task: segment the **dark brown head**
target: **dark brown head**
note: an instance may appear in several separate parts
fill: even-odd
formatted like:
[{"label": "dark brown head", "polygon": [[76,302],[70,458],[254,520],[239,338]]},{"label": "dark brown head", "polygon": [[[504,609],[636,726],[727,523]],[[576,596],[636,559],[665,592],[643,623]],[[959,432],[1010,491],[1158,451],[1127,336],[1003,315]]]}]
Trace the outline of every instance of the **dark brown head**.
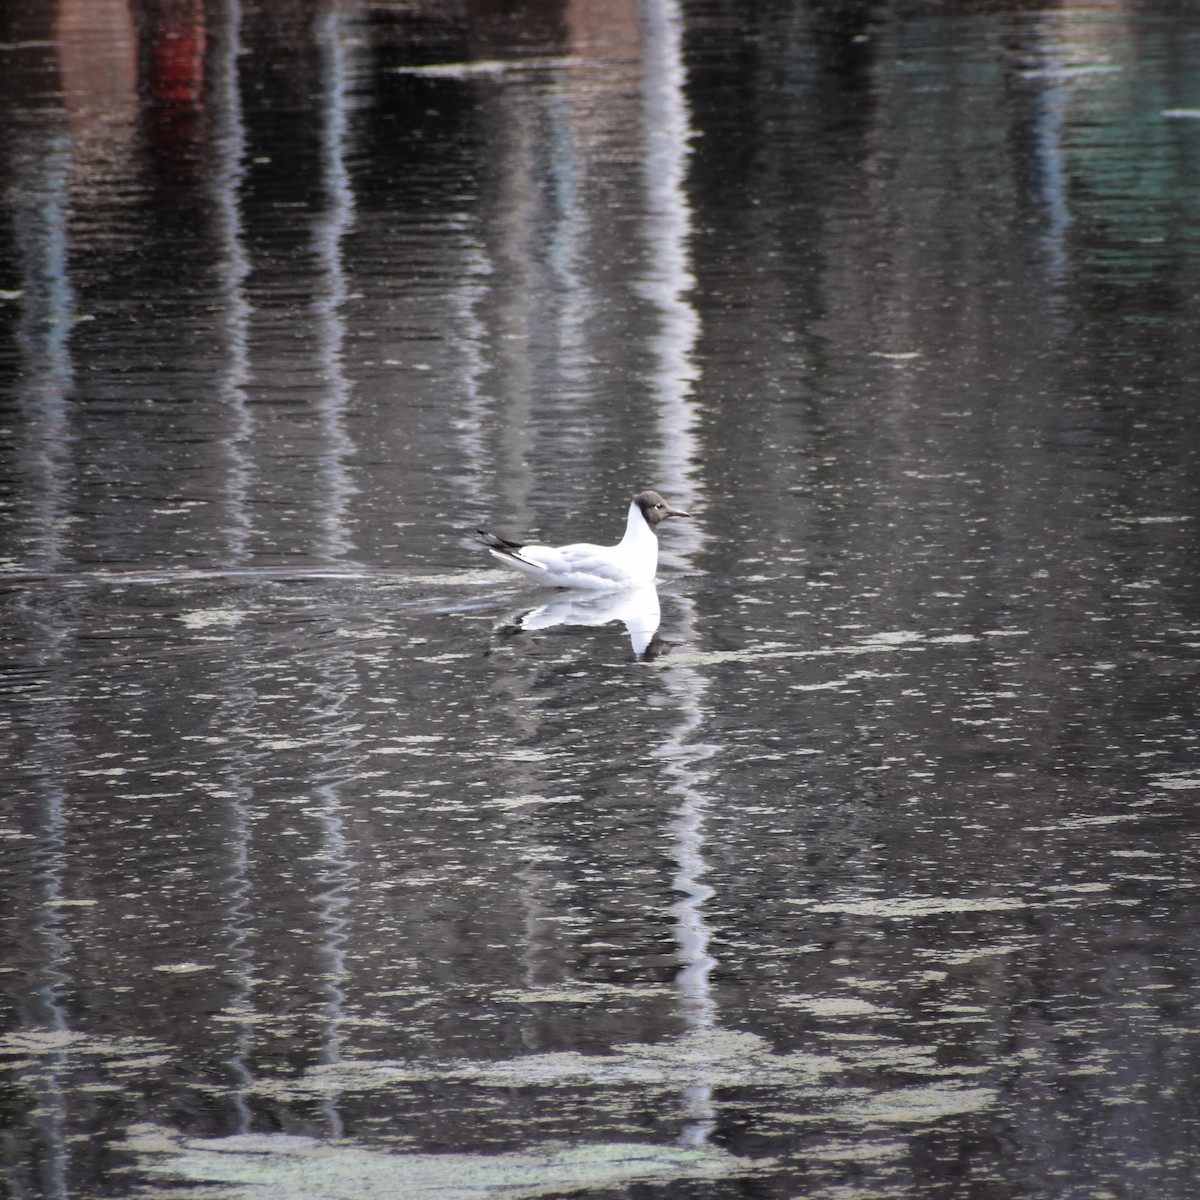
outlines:
[{"label": "dark brown head", "polygon": [[647,490],[634,497],[634,503],[637,504],[651,530],[657,533],[657,527],[660,522],[670,517],[689,517],[687,512],[673,508],[655,491]]}]

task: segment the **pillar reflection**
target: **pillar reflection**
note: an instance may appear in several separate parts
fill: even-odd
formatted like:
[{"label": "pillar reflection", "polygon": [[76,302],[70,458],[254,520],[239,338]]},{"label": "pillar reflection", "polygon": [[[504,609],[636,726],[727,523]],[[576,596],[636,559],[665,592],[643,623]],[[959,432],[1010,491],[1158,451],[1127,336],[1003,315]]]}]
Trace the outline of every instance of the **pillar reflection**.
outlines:
[{"label": "pillar reflection", "polygon": [[[694,386],[699,374],[693,357],[701,321],[688,298],[694,283],[691,262],[692,211],[685,189],[692,131],[685,90],[681,13],[677,0],[656,0],[643,6],[642,82],[645,206],[641,229],[648,249],[648,267],[643,286],[654,307],[657,327],[649,340],[654,356],[653,385],[656,446],[656,485],[689,503],[696,487],[700,448],[696,430]],[[680,1015],[688,1035],[710,1030],[718,1021],[709,978],[718,961],[709,951],[711,933],[703,906],[716,894],[706,879],[706,817],[710,802],[703,763],[717,748],[698,739],[704,723],[708,680],[693,668],[670,665],[669,659],[660,677],[678,715],[667,739],[656,751],[669,781],[667,790],[678,802],[667,830],[676,871],[672,886],[681,896],[671,907],[680,968],[676,981]],[[710,1084],[696,1083],[683,1089],[681,1145],[702,1146],[715,1126],[716,1109]],[[684,568],[703,546],[703,527],[699,521],[686,522],[664,558],[678,569]],[[688,641],[694,636],[695,610],[690,596],[675,597],[679,613],[674,633]]]},{"label": "pillar reflection", "polygon": [[342,244],[354,221],[354,192],[346,161],[350,143],[352,19],[335,4],[317,21],[316,34],[321,63],[320,157],[323,210],[314,223],[312,236],[319,277],[314,292],[317,323],[317,350],[323,386],[317,402],[320,434],[318,473],[322,495],[318,521],[321,557],[343,559],[352,542],[346,526],[350,496],[355,492],[347,463],[353,446],[345,430],[345,415],[351,389],[344,362],[348,285]]}]

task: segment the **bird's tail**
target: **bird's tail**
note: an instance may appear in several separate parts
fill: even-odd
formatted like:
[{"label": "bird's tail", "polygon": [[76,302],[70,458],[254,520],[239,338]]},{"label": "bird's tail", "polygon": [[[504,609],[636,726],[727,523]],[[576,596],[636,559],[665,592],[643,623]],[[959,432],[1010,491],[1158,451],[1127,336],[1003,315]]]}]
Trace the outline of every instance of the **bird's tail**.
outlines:
[{"label": "bird's tail", "polygon": [[476,533],[482,544],[491,549],[507,553],[511,553],[520,550],[523,544],[503,538],[483,530],[476,530]]}]

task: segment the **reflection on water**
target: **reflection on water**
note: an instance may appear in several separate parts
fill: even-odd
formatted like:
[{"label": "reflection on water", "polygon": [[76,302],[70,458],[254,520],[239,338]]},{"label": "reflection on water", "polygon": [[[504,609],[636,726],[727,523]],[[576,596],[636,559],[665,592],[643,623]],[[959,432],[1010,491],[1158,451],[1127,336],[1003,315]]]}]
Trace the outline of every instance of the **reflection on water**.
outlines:
[{"label": "reflection on water", "polygon": [[[1195,702],[1197,459],[1195,29],[1184,10],[1064,5],[1013,12],[767,4],[736,12],[704,0],[530,8],[56,0],[10,4],[1,19],[0,375],[4,796],[0,812],[0,1051],[5,1187],[15,1195],[269,1194],[543,1196],[582,1192],[795,1196],[1191,1196],[1196,1173],[1194,793],[1200,782]],[[619,524],[628,494],[657,486],[695,513],[664,545],[657,590],[529,596],[479,562],[465,535],[486,517],[507,528]]]},{"label": "reflection on water", "polygon": [[252,465],[250,451],[256,422],[249,402],[250,371],[250,335],[253,313],[247,290],[251,269],[240,196],[246,180],[247,135],[238,70],[242,49],[242,14],[239,0],[228,0],[219,13],[213,33],[211,60],[213,107],[212,162],[209,173],[219,291],[220,381],[218,385],[227,423],[222,441],[227,461],[222,492],[226,498],[224,524],[229,537],[228,560],[236,565],[245,561],[250,534]]},{"label": "reflection on water", "polygon": [[538,631],[562,625],[599,626],[618,620],[625,624],[635,656],[642,658],[653,652],[652,646],[659,627],[661,614],[657,588],[652,584],[646,587],[598,593],[578,592],[568,590],[556,593],[551,599],[533,609],[521,611],[510,617],[503,628],[505,632]]}]

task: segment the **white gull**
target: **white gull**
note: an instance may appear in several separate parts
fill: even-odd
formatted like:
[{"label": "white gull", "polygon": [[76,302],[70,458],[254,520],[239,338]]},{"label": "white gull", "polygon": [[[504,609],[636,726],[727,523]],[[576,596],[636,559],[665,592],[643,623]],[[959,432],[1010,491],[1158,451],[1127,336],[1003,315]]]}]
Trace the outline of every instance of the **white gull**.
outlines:
[{"label": "white gull", "polygon": [[493,556],[531,580],[547,586],[592,590],[612,590],[647,586],[655,580],[658,554],[657,526],[668,517],[688,517],[686,512],[672,508],[656,491],[645,491],[635,497],[629,507],[625,535],[615,547],[578,543],[555,547],[531,543],[522,544],[479,530],[478,534]]}]

